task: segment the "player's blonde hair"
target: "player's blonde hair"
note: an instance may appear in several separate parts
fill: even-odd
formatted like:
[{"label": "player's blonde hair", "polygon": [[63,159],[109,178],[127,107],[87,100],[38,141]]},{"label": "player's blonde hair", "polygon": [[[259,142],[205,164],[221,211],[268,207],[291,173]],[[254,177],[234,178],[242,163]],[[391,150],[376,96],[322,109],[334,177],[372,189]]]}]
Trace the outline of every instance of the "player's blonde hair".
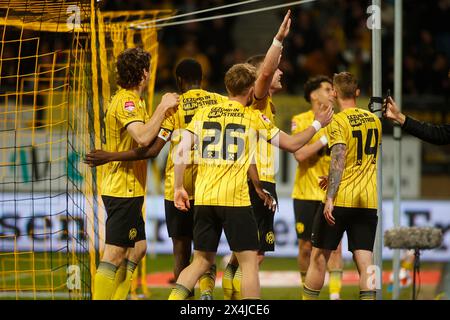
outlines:
[{"label": "player's blonde hair", "polygon": [[236,96],[245,95],[252,86],[253,86],[256,79],[256,68],[248,63],[242,63],[234,65],[229,69],[225,75],[225,85],[228,92],[230,96]]},{"label": "player's blonde hair", "polygon": [[341,72],[337,74],[334,74],[333,81],[333,86],[336,91],[339,98],[344,99],[349,99],[356,98],[357,95],[358,85],[356,78],[354,75],[348,72]]}]

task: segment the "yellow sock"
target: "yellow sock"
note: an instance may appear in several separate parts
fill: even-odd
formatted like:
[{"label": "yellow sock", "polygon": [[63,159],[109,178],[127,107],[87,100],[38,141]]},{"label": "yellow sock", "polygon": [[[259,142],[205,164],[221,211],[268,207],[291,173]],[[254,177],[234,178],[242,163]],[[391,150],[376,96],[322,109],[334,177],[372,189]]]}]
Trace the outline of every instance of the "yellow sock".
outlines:
[{"label": "yellow sock", "polygon": [[330,277],[329,282],[329,289],[330,299],[332,300],[336,300],[340,299],[340,294],[342,282],[342,272],[344,272],[340,269],[334,269],[336,270],[331,270],[329,273]]},{"label": "yellow sock", "polygon": [[100,262],[96,272],[94,285],[94,289],[93,300],[110,300],[113,292],[114,287],[115,275],[117,270],[116,266],[110,263],[106,262]]},{"label": "yellow sock", "polygon": [[[305,284],[306,276],[307,272],[305,271],[300,271],[300,288],[303,288],[304,282]],[[300,300],[302,300],[302,295],[303,295],[301,292]]]},{"label": "yellow sock", "polygon": [[303,300],[318,300],[319,294],[320,294],[320,290],[316,290],[308,288],[304,283],[303,288]]},{"label": "yellow sock", "polygon": [[360,300],[376,300],[376,291],[374,290],[360,290]]},{"label": "yellow sock", "polygon": [[305,271],[300,271],[300,275],[301,285],[303,285],[305,283],[306,277],[307,272]]},{"label": "yellow sock", "polygon": [[202,275],[200,279],[199,280],[200,292],[201,296],[206,295],[212,295],[215,286],[216,272],[216,266],[214,263],[209,270],[209,271]]},{"label": "yellow sock", "polygon": [[117,270],[115,277],[114,284],[113,293],[112,295],[113,297],[119,285],[125,280],[126,274],[126,270],[127,260],[125,260],[119,267]]},{"label": "yellow sock", "polygon": [[240,268],[238,268],[233,278],[233,289],[232,300],[242,300],[241,291],[242,272]]},{"label": "yellow sock", "polygon": [[187,288],[180,284],[175,284],[177,285],[173,288],[169,297],[168,300],[184,300],[188,298],[191,294],[191,291]]},{"label": "yellow sock", "polygon": [[235,274],[238,267],[230,264],[229,263],[226,267],[222,280],[222,285],[224,297],[224,300],[230,300],[232,299],[233,291],[233,279]]},{"label": "yellow sock", "polygon": [[134,262],[129,260],[125,260],[127,261],[126,268],[126,274],[125,278],[118,286],[113,296],[112,300],[125,300],[127,297],[130,290],[131,285],[133,276],[133,274],[138,264]]}]

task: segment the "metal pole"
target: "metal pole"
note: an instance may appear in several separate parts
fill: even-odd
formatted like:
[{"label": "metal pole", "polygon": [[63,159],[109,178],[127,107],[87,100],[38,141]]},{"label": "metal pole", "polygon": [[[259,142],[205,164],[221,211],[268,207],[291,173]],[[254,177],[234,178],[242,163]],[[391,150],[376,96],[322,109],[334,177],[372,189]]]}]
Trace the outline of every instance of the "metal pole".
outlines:
[{"label": "metal pole", "polygon": [[[395,48],[394,55],[395,59],[394,68],[394,98],[399,109],[401,111],[402,101],[402,6],[403,8],[402,0],[397,0],[395,3],[395,25],[394,44]],[[394,140],[394,170],[395,174],[394,179],[393,224],[395,229],[401,226],[400,218],[401,186],[401,129],[399,125],[395,125],[393,134]],[[393,299],[398,301],[400,290],[399,283],[400,261],[400,249],[395,249],[393,253],[393,273],[394,277],[393,286]]]},{"label": "metal pole", "polygon": [[[381,0],[372,0],[372,71],[372,95],[375,97],[382,97],[382,85],[381,50]],[[378,203],[378,221],[376,237],[374,248],[374,263],[378,268],[379,273],[376,275],[380,277],[376,282],[377,286],[376,291],[376,300],[382,300],[382,247],[383,228],[382,213],[382,144],[380,144],[379,154],[377,161],[377,181]],[[381,103],[377,102],[374,102],[374,106],[376,110],[380,110],[375,114],[382,119]],[[381,284],[380,288],[377,284]]]}]

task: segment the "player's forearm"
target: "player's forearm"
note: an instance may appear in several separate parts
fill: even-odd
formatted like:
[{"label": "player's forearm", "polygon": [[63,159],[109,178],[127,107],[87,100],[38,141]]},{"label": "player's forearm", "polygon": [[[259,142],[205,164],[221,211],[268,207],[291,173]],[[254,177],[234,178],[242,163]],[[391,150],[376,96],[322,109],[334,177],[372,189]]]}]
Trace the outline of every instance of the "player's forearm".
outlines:
[{"label": "player's forearm", "polygon": [[114,158],[116,158],[111,161],[128,161],[143,160],[156,157],[158,154],[152,144],[150,147],[141,147],[130,150],[129,151],[121,152],[114,153]]},{"label": "player's forearm", "polygon": [[160,127],[165,117],[165,115],[161,108],[157,107],[155,111],[151,118],[141,129],[139,133],[140,138],[138,142],[143,146],[149,146],[151,142],[155,139],[160,129]]},{"label": "player's forearm", "polygon": [[287,151],[294,153],[301,148],[307,143],[308,143],[315,134],[316,133],[316,129],[314,127],[310,126],[308,128],[290,137]]},{"label": "player's forearm", "polygon": [[271,84],[273,76],[278,67],[282,48],[272,44],[269,49],[262,64],[260,73],[255,83],[255,97],[260,99],[264,97],[268,94]]},{"label": "player's forearm", "polygon": [[344,168],[345,164],[346,146],[343,144],[337,144],[332,147],[331,152],[331,159],[328,180],[327,195],[327,199],[334,199],[335,197],[341,181]]},{"label": "player's forearm", "polygon": [[181,142],[177,145],[173,151],[174,171],[174,187],[179,188],[183,186],[183,179],[185,170],[187,165],[191,163],[190,151],[195,141],[194,135],[186,130],[183,130],[182,135]]},{"label": "player's forearm", "polygon": [[179,163],[174,165],[174,187],[175,189],[183,187],[183,181],[184,173],[186,168],[186,164],[184,163]]},{"label": "player's forearm", "polygon": [[257,169],[256,164],[251,164],[248,170],[248,177],[251,181],[255,189],[262,189],[262,185],[260,180],[259,177]]},{"label": "player's forearm", "polygon": [[317,141],[309,145],[307,145],[303,147],[296,151],[295,150],[294,156],[297,161],[300,162],[307,160],[307,159],[316,154],[320,150],[325,147],[325,146],[322,140],[317,140]]}]

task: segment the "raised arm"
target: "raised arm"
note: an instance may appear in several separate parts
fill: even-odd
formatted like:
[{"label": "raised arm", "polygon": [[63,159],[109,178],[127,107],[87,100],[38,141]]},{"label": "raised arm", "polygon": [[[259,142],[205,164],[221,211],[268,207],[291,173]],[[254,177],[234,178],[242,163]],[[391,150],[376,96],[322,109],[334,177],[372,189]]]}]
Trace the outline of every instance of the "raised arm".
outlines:
[{"label": "raised arm", "polygon": [[281,56],[282,48],[282,43],[285,38],[289,32],[291,22],[290,15],[291,13],[289,9],[281,25],[280,26],[278,31],[274,38],[273,42],[266,54],[263,62],[257,79],[255,82],[255,90],[254,94],[256,99],[261,99],[265,97],[268,93],[271,85],[273,76],[278,67]]},{"label": "raised arm", "polygon": [[126,128],[128,132],[137,143],[142,146],[147,146],[154,140],[158,133],[162,122],[164,118],[174,112],[179,102],[179,96],[175,93],[166,93],[162,98],[160,103],[147,123],[137,122],[133,122],[129,124]]},{"label": "raised arm", "polygon": [[160,152],[165,145],[166,141],[160,138],[156,138],[154,142],[148,147],[141,147],[121,152],[109,152],[102,150],[94,150],[87,154],[84,159],[84,163],[88,164],[90,167],[94,167],[105,164],[112,161],[130,161],[141,160],[145,159],[154,158],[159,155]]}]

